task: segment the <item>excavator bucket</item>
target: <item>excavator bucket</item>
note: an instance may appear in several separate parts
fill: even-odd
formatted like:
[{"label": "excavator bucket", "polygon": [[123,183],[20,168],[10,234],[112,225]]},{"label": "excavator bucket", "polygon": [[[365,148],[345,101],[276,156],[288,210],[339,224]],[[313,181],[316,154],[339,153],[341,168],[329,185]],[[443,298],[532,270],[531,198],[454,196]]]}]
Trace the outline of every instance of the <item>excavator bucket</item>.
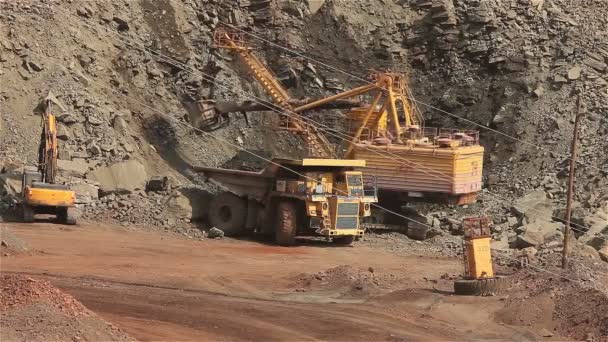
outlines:
[{"label": "excavator bucket", "polygon": [[58,106],[61,110],[62,112],[66,111],[65,107],[63,105],[50,90],[47,95],[44,99],[44,101],[43,105],[45,110],[46,110],[50,108],[49,104],[54,104]]},{"label": "excavator bucket", "polygon": [[192,126],[203,131],[208,132],[213,131],[222,127],[223,127],[229,123],[229,116],[222,113],[216,108],[215,100],[201,100],[196,102],[184,102],[183,104],[187,112],[187,116],[188,120]]}]

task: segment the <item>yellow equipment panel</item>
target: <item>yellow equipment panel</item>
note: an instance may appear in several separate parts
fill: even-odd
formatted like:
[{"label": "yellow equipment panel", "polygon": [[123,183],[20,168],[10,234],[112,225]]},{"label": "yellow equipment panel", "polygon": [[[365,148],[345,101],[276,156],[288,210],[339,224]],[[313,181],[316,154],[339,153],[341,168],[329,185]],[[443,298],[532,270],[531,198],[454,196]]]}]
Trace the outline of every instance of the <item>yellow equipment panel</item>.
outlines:
[{"label": "yellow equipment panel", "polygon": [[74,206],[75,202],[75,195],[74,191],[66,190],[49,189],[37,188],[28,188],[26,191],[25,200],[28,205],[52,206],[65,207],[70,207]]},{"label": "yellow equipment panel", "polygon": [[479,145],[449,148],[405,146],[396,144],[384,146],[380,145],[356,144],[354,151],[354,158],[367,160],[367,166],[364,170],[366,177],[376,176],[379,189],[403,192],[419,192],[442,193],[450,195],[463,195],[480,192],[482,184],[482,173],[484,148]]},{"label": "yellow equipment panel", "polygon": [[465,259],[467,270],[466,278],[471,279],[475,279],[490,278],[494,277],[491,252],[491,237],[482,237],[480,238],[475,238],[470,240],[466,240],[464,243],[471,244],[464,249],[466,254]]}]

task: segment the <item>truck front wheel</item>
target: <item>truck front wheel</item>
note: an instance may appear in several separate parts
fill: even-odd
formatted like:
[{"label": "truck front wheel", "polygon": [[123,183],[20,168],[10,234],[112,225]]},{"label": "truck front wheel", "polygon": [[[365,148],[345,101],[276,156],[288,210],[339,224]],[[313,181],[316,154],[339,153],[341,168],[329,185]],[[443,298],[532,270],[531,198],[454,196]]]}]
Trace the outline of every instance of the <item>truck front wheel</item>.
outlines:
[{"label": "truck front wheel", "polygon": [[234,194],[229,192],[223,192],[212,199],[209,208],[208,217],[211,225],[223,231],[228,236],[232,236],[237,235],[243,231],[247,216],[247,204],[245,200]]},{"label": "truck front wheel", "polygon": [[275,237],[276,241],[279,245],[286,246],[291,246],[295,244],[295,239],[297,227],[297,208],[293,203],[289,202],[280,202],[277,207],[277,217],[275,231]]}]

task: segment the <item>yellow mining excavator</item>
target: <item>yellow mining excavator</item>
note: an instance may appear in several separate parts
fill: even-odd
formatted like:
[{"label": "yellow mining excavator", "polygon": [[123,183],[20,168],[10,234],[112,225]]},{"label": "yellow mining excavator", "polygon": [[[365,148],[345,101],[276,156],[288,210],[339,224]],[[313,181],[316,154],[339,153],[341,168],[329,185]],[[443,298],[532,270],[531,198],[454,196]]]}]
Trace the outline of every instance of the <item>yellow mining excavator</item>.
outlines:
[{"label": "yellow mining excavator", "polygon": [[380,205],[395,212],[400,212],[402,203],[414,201],[435,202],[460,205],[474,203],[481,188],[484,147],[480,145],[478,131],[426,127],[423,118],[414,101],[405,75],[398,73],[373,73],[368,83],[341,93],[301,105],[296,105],[278,79],[253,53],[241,34],[219,29],[214,34],[215,46],[235,52],[249,72],[260,84],[276,106],[287,113],[281,116],[280,128],[291,130],[305,135],[311,149],[311,157],[324,157],[336,155],[331,145],[318,129],[298,114],[330,104],[356,98],[366,98],[372,101],[350,109],[346,114],[348,125],[348,143],[342,156],[348,158],[366,160],[365,176],[368,183],[372,177],[378,184]]},{"label": "yellow mining excavator", "polygon": [[372,95],[372,102],[359,108],[354,108],[347,114],[350,140],[345,153],[346,157],[367,160],[366,176],[378,177],[378,185],[381,191],[381,202],[390,202],[395,203],[414,200],[433,201],[454,204],[469,204],[475,202],[478,193],[481,189],[482,170],[484,149],[479,143],[479,135],[477,131],[425,127],[423,118],[412,99],[406,76],[396,73],[377,73],[372,76],[370,83],[294,109],[297,113],[332,101],[364,95]]},{"label": "yellow mining excavator", "polygon": [[39,149],[39,160],[36,169],[26,169],[23,174],[22,183],[22,199],[20,205],[23,222],[33,222],[35,214],[55,214],[59,222],[67,224],[76,224],[75,211],[75,192],[71,190],[66,185],[56,184],[55,179],[57,172],[58,145],[57,136],[57,125],[56,118],[52,111],[52,105],[59,101],[50,93],[44,100],[44,111],[42,115],[42,123],[43,127]]}]

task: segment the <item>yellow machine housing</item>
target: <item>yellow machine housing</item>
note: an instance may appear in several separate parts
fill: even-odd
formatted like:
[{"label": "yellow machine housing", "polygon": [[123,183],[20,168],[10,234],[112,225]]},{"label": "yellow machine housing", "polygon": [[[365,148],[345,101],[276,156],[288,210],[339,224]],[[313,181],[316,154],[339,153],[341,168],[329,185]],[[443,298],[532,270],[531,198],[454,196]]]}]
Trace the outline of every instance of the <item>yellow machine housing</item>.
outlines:
[{"label": "yellow machine housing", "polygon": [[491,241],[489,223],[488,217],[476,217],[474,218],[467,218],[463,220],[464,231],[465,233],[463,250],[464,260],[464,279],[479,279],[494,278],[494,274],[491,251]]},{"label": "yellow machine housing", "polygon": [[32,206],[43,206],[66,207],[70,207],[74,206],[75,202],[75,195],[74,191],[67,190],[53,189],[36,188],[28,187],[25,194],[25,202]]},{"label": "yellow machine housing", "polygon": [[467,274],[466,278],[471,279],[490,278],[494,277],[493,265],[492,264],[491,249],[490,245],[491,239],[490,237],[479,237],[468,240],[469,246],[464,250],[467,254],[465,257],[466,262]]},{"label": "yellow machine housing", "polygon": [[346,115],[350,140],[344,157],[367,160],[366,177],[377,177],[379,188],[383,194],[387,192],[397,194],[397,198],[409,199],[424,198],[431,201],[439,201],[454,204],[469,204],[475,202],[477,193],[481,190],[484,148],[480,144],[478,131],[425,127],[424,119],[415,105],[405,75],[394,73],[379,73],[374,75],[375,83],[361,86],[293,109],[298,113],[334,101],[366,94],[372,95],[373,102],[350,110]]}]

